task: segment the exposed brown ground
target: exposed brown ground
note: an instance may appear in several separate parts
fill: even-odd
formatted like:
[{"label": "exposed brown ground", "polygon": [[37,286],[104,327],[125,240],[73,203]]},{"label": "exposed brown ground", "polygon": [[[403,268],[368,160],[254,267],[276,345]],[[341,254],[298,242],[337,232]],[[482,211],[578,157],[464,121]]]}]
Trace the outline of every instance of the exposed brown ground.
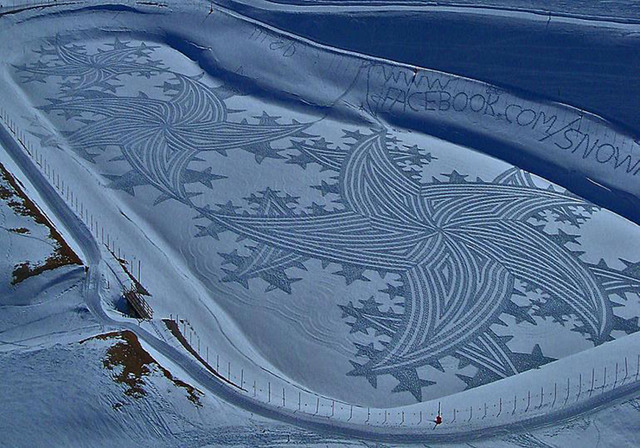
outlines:
[{"label": "exposed brown ground", "polygon": [[[129,277],[135,285],[135,289],[137,293],[142,295],[151,296],[151,295],[139,282],[136,278],[132,275],[131,270],[135,270],[133,266],[130,266],[130,262],[124,259],[119,257],[107,246],[107,249],[112,255],[120,264],[125,272]],[[123,212],[123,216],[127,217],[126,216]]]},{"label": "exposed brown ground", "polygon": [[158,371],[160,372],[177,387],[184,388],[187,392],[187,398],[197,406],[202,406],[200,399],[202,392],[190,385],[174,377],[168,370],[163,367],[147,352],[141,346],[136,335],[132,331],[128,331],[106,333],[81,341],[83,343],[91,339],[104,340],[114,339],[120,341],[109,347],[102,365],[109,370],[114,371],[119,367],[123,368],[120,372],[113,375],[114,381],[126,386],[125,394],[134,398],[141,398],[147,395],[144,378]]},{"label": "exposed brown ground", "polygon": [[169,319],[163,319],[163,321],[167,327],[171,332],[186,349],[202,364],[212,373],[217,377],[225,382],[246,392],[246,389],[238,385],[226,378],[210,365],[209,365],[207,361],[201,357],[199,353],[192,347],[181,332],[179,326],[177,322]]},{"label": "exposed brown ground", "polygon": [[[7,204],[17,215],[29,217],[39,224],[46,226],[49,230],[49,238],[54,245],[54,249],[50,256],[41,264],[33,265],[28,261],[16,265],[13,272],[12,285],[15,285],[28,278],[39,274],[45,271],[52,270],[65,265],[74,264],[82,265],[82,263],[80,259],[64,240],[60,234],[46,217],[35,204],[26,195],[16,180],[6,169],[1,163],[0,165],[0,175],[9,186],[0,184],[0,199],[4,200]],[[11,229],[11,231],[22,234],[28,233],[28,229],[22,228],[17,229]]]}]

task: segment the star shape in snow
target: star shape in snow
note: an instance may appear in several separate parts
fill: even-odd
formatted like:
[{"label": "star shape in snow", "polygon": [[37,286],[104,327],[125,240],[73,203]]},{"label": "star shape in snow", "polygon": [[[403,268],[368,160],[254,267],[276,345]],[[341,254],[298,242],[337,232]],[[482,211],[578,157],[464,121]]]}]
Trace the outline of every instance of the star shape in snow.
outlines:
[{"label": "star shape in snow", "polygon": [[402,369],[392,374],[398,381],[400,383],[391,391],[396,393],[404,391],[410,392],[418,402],[422,402],[422,388],[435,384],[435,382],[426,380],[420,379],[415,369]]},{"label": "star shape in snow", "polygon": [[359,266],[348,264],[342,264],[342,270],[333,273],[333,274],[342,276],[345,278],[347,285],[349,285],[358,280],[365,281],[369,281],[371,280],[364,276],[366,269]]}]

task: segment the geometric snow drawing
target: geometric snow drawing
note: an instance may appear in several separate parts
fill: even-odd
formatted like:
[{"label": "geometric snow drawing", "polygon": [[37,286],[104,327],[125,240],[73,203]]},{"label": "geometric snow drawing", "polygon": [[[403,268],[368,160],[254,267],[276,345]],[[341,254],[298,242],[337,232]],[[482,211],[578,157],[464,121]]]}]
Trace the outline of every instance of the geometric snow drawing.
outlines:
[{"label": "geometric snow drawing", "polygon": [[[507,346],[511,337],[494,331],[508,314],[519,325],[536,325],[536,316],[570,328],[595,345],[611,340],[613,331],[632,333],[640,330],[637,317],[627,320],[613,313],[619,301],[640,290],[640,262],[625,261],[626,269],[612,269],[604,261],[594,264],[582,261],[578,236],[561,229],[548,230],[548,222],[562,223],[578,230],[598,211],[597,207],[558,187],[543,188],[526,172],[513,168],[492,179],[471,178],[453,169],[426,180],[420,174],[424,166],[437,166],[438,158],[416,145],[406,145],[384,129],[346,129],[340,143],[310,133],[313,123],[287,122],[266,113],[256,117],[229,108],[225,101],[237,93],[226,87],[211,88],[199,78],[175,72],[153,57],[155,46],[115,39],[112,44],[94,50],[56,38],[39,49],[40,61],[15,67],[24,83],[59,79],[59,96],[40,108],[74,122],[75,129],[65,135],[74,152],[91,162],[108,147],[118,147],[120,154],[115,160],[130,167],[123,175],[106,175],[112,187],[134,195],[136,187],[149,184],[157,190],[156,204],[166,200],[178,201],[198,213],[198,237],[218,238],[221,232],[231,232],[252,242],[250,254],[235,251],[219,254],[224,258],[222,280],[247,287],[258,280],[267,284],[267,289],[291,294],[296,278],[291,278],[290,268],[304,269],[308,260],[320,260],[326,269],[332,262],[342,267],[335,273],[348,284],[368,281],[367,273],[393,274],[400,280],[381,291],[394,306],[384,307],[374,296],[346,299],[340,307],[351,333],[373,334],[378,341],[359,344],[348,375],[364,377],[376,388],[379,376],[388,374],[398,380],[394,392],[406,391],[421,401],[423,389],[435,383],[418,371],[427,365],[443,371],[442,360],[448,356],[458,360],[460,367],[474,365],[474,376],[457,375],[471,388],[552,362],[537,344],[530,353],[515,352]],[[334,194],[338,207],[330,210],[316,203],[302,212],[298,198],[271,187],[254,193],[242,204],[229,202],[213,206],[196,205],[190,183],[211,187],[225,176],[191,166],[206,151],[224,157],[237,150],[252,152],[258,165],[266,159],[306,169],[311,164],[333,174],[332,181],[313,186],[324,195]],[[171,79],[156,86],[163,98],[125,92],[121,80],[125,75],[152,79],[162,75]],[[291,145],[287,154],[272,145],[275,141]]]}]

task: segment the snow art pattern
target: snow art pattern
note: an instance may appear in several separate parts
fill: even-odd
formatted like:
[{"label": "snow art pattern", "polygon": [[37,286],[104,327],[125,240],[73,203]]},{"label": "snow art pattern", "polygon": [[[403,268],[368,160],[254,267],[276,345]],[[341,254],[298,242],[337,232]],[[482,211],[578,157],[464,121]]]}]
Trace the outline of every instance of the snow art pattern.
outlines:
[{"label": "snow art pattern", "polygon": [[[616,303],[640,288],[640,263],[626,262],[626,269],[616,270],[604,263],[588,264],[566,244],[579,244],[577,236],[561,230],[551,234],[543,225],[551,220],[580,228],[598,208],[559,188],[541,189],[530,175],[514,168],[493,179],[473,179],[455,170],[426,181],[419,175],[422,166],[439,163],[437,158],[422,148],[404,144],[384,129],[345,130],[342,141],[331,143],[311,132],[312,123],[286,122],[265,112],[262,116],[242,118],[242,111],[231,110],[224,101],[238,93],[224,87],[210,88],[198,78],[174,72],[153,58],[155,46],[118,40],[95,51],[58,39],[40,48],[40,62],[16,67],[24,83],[60,80],[60,95],[40,108],[49,114],[62,114],[77,127],[65,136],[76,152],[90,162],[110,145],[120,148],[119,162],[126,161],[131,169],[122,175],[108,175],[110,186],[134,195],[136,187],[149,184],[159,191],[155,204],[171,198],[198,212],[198,237],[218,238],[219,233],[230,231],[253,242],[251,255],[224,252],[224,282],[236,282],[246,288],[258,279],[268,284],[268,290],[280,290],[290,294],[297,279],[288,271],[314,259],[343,266],[336,273],[348,283],[369,281],[366,271],[397,275],[401,282],[382,291],[395,306],[386,308],[373,297],[346,299],[340,307],[352,333],[374,333],[381,343],[358,344],[350,376],[364,377],[376,388],[379,375],[392,375],[398,382],[393,392],[407,391],[422,401],[422,389],[434,383],[416,370],[427,365],[442,370],[441,360],[449,355],[478,370],[473,377],[459,375],[471,388],[551,362],[537,344],[532,353],[513,352],[507,344],[510,336],[501,336],[491,329],[505,314],[513,316],[517,324],[536,325],[533,316],[549,317],[559,325],[568,325],[596,345],[611,339],[612,331],[619,330],[628,334],[639,330],[638,318],[624,319],[614,314]],[[339,207],[332,210],[314,203],[307,213],[296,206],[298,198],[272,188],[254,193],[245,204],[195,205],[189,184],[200,184],[212,189],[223,176],[207,168],[201,171],[191,167],[203,152],[215,152],[220,158],[240,149],[254,154],[256,164],[269,158],[304,170],[313,163],[334,174],[334,182],[313,186],[323,194],[337,194]],[[153,79],[162,74],[173,80],[156,85],[165,99],[124,93],[122,78],[129,75]],[[271,145],[277,141],[289,143],[294,154],[285,155]],[[516,298],[535,292],[540,298],[521,306]]]}]

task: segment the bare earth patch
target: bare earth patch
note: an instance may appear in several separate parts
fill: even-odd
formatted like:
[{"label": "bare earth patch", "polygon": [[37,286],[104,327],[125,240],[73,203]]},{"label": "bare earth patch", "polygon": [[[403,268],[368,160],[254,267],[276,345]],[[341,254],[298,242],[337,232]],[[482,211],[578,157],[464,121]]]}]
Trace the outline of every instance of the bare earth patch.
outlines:
[{"label": "bare earth patch", "polygon": [[125,394],[137,399],[145,397],[147,393],[145,389],[145,378],[157,372],[161,373],[176,386],[186,389],[188,400],[198,406],[202,406],[200,399],[202,392],[190,385],[174,377],[168,370],[163,367],[147,352],[142,348],[136,335],[132,331],[128,331],[106,333],[81,341],[83,343],[91,339],[102,340],[119,340],[114,345],[110,346],[103,361],[103,366],[107,369],[114,372],[113,377],[114,381],[126,386]]},{"label": "bare earth patch", "polygon": [[[62,266],[73,264],[82,265],[81,260],[70,247],[48,219],[26,195],[14,177],[0,163],[0,176],[4,182],[0,184],[0,199],[5,201],[10,208],[18,215],[29,217],[39,224],[46,226],[49,230],[49,237],[54,247],[53,253],[42,263],[34,265],[27,261],[14,266],[13,276],[11,284],[15,285],[30,277],[35,276],[45,271],[52,270]],[[27,234],[29,229],[19,228],[10,231],[20,234]]]}]

